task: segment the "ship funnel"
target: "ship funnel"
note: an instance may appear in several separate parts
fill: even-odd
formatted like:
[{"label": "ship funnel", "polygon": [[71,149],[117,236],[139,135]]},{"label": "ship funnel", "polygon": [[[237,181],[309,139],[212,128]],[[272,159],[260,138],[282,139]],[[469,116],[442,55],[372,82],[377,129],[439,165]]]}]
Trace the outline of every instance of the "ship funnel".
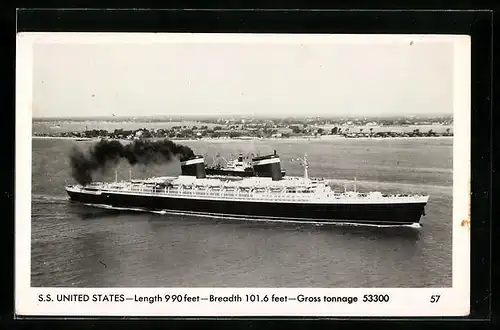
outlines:
[{"label": "ship funnel", "polygon": [[282,175],[280,158],[276,153],[266,156],[256,157],[252,159],[252,165],[255,172],[256,176],[263,177],[271,177],[273,181],[277,181],[282,180]]},{"label": "ship funnel", "polygon": [[206,178],[205,167],[204,158],[201,156],[194,156],[196,157],[181,162],[181,169],[182,175],[189,176],[195,176],[198,178]]}]

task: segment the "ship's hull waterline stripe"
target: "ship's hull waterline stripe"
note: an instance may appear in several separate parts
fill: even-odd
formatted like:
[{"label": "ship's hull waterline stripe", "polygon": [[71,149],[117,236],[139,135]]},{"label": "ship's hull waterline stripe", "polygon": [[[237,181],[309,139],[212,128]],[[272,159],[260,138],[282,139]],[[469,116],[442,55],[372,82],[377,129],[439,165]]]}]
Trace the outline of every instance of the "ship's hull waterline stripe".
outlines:
[{"label": "ship's hull waterline stripe", "polygon": [[333,221],[329,219],[301,218],[289,218],[268,216],[264,217],[258,216],[218,213],[198,212],[182,211],[165,209],[160,211],[141,208],[135,208],[117,207],[105,204],[101,204],[83,203],[83,205],[107,209],[140,212],[147,212],[159,214],[185,215],[215,218],[232,219],[237,220],[263,222],[273,222],[290,223],[303,224],[322,225],[326,224],[331,225],[367,226],[382,227],[405,227],[420,228],[423,226],[417,222],[411,223],[402,223],[398,224],[393,222],[386,222],[386,224],[379,224],[384,222],[383,221],[369,220],[364,220],[367,222],[349,222],[353,220],[344,220],[340,219]]}]

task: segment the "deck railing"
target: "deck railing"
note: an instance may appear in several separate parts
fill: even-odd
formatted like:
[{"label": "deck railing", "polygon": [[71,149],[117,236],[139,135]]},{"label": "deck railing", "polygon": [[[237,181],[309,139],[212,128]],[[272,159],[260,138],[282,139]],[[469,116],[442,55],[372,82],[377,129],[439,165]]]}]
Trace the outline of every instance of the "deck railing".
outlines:
[{"label": "deck railing", "polygon": [[228,199],[251,200],[259,201],[272,199],[278,201],[307,201],[313,199],[314,193],[296,193],[292,194],[280,192],[245,192],[237,190],[231,191],[223,190],[217,191],[202,189],[192,189],[172,188],[168,187],[162,188],[147,187],[138,185],[131,185],[127,186],[119,186],[121,187],[106,186],[101,189],[112,192],[134,192],[151,194],[163,196],[182,197],[213,197],[219,199]]}]

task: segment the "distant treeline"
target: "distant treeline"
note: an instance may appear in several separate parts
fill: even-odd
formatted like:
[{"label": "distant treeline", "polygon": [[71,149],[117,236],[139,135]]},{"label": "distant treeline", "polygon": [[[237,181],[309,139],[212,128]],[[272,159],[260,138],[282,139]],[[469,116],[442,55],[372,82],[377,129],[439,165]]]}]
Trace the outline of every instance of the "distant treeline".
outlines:
[{"label": "distant treeline", "polygon": [[[189,128],[184,128],[180,126],[175,126],[170,129],[149,129],[145,128],[133,130],[116,129],[111,132],[103,129],[99,129],[86,130],[81,132],[75,131],[68,132],[40,133],[34,133],[38,136],[54,136],[63,137],[86,138],[99,138],[104,137],[114,139],[160,138],[181,139],[212,138],[236,138],[244,136],[257,137],[263,138],[272,136],[278,134],[278,130],[265,128],[261,131],[251,130],[227,129],[220,126],[215,127],[210,129],[205,126]],[[289,133],[283,133],[283,137],[292,135]]]}]

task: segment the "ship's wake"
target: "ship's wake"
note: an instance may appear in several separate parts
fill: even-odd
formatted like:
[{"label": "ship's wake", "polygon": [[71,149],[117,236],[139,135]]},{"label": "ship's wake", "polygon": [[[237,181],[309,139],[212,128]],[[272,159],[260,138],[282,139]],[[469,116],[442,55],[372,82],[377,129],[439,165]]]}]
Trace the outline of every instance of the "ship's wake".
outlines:
[{"label": "ship's wake", "polygon": [[55,203],[66,202],[69,198],[68,196],[60,195],[39,194],[31,194],[31,199],[32,201],[50,203]]},{"label": "ship's wake", "polygon": [[324,221],[316,221],[293,219],[279,219],[235,216],[224,214],[219,214],[195,212],[186,212],[170,210],[153,210],[141,208],[118,207],[105,204],[85,204],[83,205],[111,210],[134,212],[144,212],[162,215],[168,215],[166,214],[218,219],[222,219],[243,221],[252,222],[277,223],[300,224],[302,225],[325,226],[366,227],[385,228],[408,228],[419,229],[423,226],[419,223],[407,224],[380,224],[356,223],[345,221],[336,221],[332,220]]}]

